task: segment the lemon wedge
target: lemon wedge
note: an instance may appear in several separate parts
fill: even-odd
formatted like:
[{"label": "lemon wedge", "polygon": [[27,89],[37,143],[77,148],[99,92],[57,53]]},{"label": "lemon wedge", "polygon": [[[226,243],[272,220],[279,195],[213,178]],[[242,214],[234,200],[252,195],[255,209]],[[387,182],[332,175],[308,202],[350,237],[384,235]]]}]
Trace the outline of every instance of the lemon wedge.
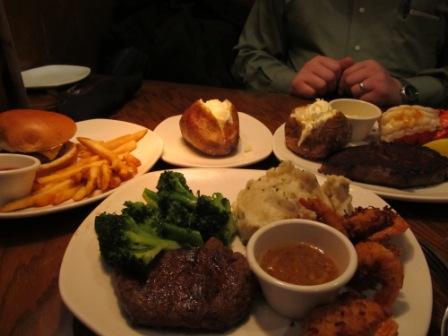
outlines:
[{"label": "lemon wedge", "polygon": [[423,145],[424,146],[432,149],[438,152],[442,155],[448,157],[448,138],[444,138],[442,139],[434,140]]}]

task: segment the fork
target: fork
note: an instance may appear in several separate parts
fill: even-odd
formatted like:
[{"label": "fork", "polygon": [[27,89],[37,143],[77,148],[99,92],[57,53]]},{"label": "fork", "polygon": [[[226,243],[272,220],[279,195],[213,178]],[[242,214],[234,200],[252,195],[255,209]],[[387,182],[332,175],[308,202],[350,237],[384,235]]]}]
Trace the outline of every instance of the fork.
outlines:
[{"label": "fork", "polygon": [[447,328],[448,322],[448,306],[445,310],[444,316],[443,316],[441,324],[441,336],[447,336],[448,334],[448,326]]},{"label": "fork", "polygon": [[[422,240],[419,240],[421,246],[427,258],[430,257],[434,260],[438,261],[448,272],[448,262],[437,253],[430,243],[427,242]],[[440,330],[441,332],[441,336],[448,336],[448,307],[446,307],[444,314],[442,318]]]}]

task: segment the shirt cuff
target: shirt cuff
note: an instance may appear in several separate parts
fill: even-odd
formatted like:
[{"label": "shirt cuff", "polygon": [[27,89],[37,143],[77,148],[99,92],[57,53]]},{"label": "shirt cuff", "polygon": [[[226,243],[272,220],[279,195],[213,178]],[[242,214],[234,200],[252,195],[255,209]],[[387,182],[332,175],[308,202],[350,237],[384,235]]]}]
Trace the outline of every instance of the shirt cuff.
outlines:
[{"label": "shirt cuff", "polygon": [[405,78],[405,80],[415,87],[419,93],[419,104],[435,106],[433,105],[441,105],[445,103],[446,96],[445,95],[445,88],[441,80],[431,76],[419,76],[417,77]]},{"label": "shirt cuff", "polygon": [[281,92],[289,94],[291,91],[291,85],[292,81],[296,74],[296,72],[288,68],[281,71],[277,71],[273,76],[271,84],[271,89],[274,91]]}]

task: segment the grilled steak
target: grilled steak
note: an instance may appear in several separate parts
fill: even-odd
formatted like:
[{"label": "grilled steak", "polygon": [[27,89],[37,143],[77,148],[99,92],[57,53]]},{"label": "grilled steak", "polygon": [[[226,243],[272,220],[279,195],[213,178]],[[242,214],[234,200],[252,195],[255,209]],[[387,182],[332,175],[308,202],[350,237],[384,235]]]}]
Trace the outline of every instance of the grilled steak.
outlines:
[{"label": "grilled steak", "polygon": [[399,188],[405,188],[430,185],[440,183],[448,178],[448,159],[429,148],[396,143],[380,143],[349,147],[331,156],[324,161],[319,169],[319,173],[339,175],[342,175],[352,180],[362,182]]},{"label": "grilled steak", "polygon": [[249,268],[246,258],[239,253],[235,253],[215,238],[211,238],[202,248],[189,250],[185,249],[164,252],[161,256],[152,263],[146,280],[139,280],[118,272],[113,273],[112,280],[122,308],[127,314],[133,324],[162,328],[166,327],[210,331],[222,331],[228,329],[240,322],[248,316],[255,290],[255,279]]}]

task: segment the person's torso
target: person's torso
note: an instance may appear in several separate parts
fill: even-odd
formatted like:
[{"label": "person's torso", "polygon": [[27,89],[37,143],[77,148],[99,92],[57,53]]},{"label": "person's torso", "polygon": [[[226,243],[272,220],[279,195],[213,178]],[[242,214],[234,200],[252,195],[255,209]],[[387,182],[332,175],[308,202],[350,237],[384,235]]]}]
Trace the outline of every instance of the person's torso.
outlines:
[{"label": "person's torso", "polygon": [[442,51],[445,43],[448,5],[446,0],[325,0],[318,1],[300,0],[286,0],[285,14],[290,48],[289,62],[297,69],[301,68],[306,61],[318,54],[339,58],[350,56],[356,61],[368,59],[375,59],[381,63],[395,75],[411,75],[422,69],[427,69],[439,65]]}]

